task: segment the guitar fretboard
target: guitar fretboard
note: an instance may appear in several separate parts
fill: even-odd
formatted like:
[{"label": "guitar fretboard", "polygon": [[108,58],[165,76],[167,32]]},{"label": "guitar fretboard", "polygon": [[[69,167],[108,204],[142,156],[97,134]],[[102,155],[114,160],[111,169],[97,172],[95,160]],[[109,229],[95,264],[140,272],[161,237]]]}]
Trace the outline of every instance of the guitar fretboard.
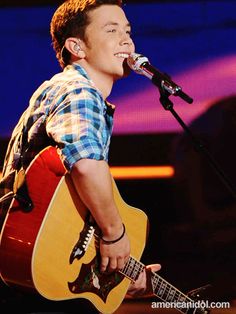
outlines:
[{"label": "guitar fretboard", "polygon": [[129,257],[129,259],[124,267],[120,272],[131,280],[134,281],[136,281],[139,276],[139,275],[144,269],[145,267],[146,266],[132,257]]},{"label": "guitar fretboard", "polygon": [[[210,312],[203,308],[194,308],[192,305],[194,304],[194,300],[193,300],[176,288],[161,277],[157,274],[152,272],[151,275],[151,281],[153,293],[161,300],[165,302],[169,302],[175,304],[175,308],[181,312],[185,314],[206,314]],[[145,265],[138,261],[131,256],[128,261],[124,267],[120,272],[132,281],[135,281],[138,277],[140,273],[145,269]],[[184,304],[186,306],[180,306]]]}]

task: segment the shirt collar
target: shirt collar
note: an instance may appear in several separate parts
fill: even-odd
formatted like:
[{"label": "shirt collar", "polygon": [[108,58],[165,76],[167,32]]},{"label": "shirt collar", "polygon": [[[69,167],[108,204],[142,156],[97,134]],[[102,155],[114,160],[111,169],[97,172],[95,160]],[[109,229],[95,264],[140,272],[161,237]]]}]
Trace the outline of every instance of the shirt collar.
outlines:
[{"label": "shirt collar", "polygon": [[89,76],[85,69],[82,66],[77,63],[73,63],[71,64],[67,66],[66,65],[65,71],[70,70],[72,69],[76,71],[87,80],[90,82],[91,86],[92,86],[98,91],[102,98],[102,94],[101,92],[97,87],[93,81]]},{"label": "shirt collar", "polygon": [[79,72],[79,74],[86,78],[88,80],[92,82],[92,81],[83,67],[76,63],[72,63],[72,64],[67,65],[64,70],[64,71],[68,71],[69,70],[74,69]]},{"label": "shirt collar", "polygon": [[[74,69],[79,72],[79,74],[83,76],[85,78],[95,87],[98,92],[102,95],[100,91],[98,90],[93,81],[92,81],[83,67],[77,63],[73,63],[71,64],[66,66],[64,70],[65,71],[67,71],[71,69]],[[107,101],[104,101],[104,102],[106,106],[106,110],[109,115],[113,116],[116,106]]]}]

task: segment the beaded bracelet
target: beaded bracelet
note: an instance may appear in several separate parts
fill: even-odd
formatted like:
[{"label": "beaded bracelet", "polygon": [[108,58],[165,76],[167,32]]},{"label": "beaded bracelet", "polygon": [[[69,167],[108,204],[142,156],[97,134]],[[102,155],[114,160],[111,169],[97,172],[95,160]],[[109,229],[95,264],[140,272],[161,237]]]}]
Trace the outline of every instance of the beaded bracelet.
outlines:
[{"label": "beaded bracelet", "polygon": [[113,244],[119,241],[124,237],[126,230],[124,223],[123,225],[122,223],[123,227],[123,231],[120,237],[114,240],[107,240],[103,239],[102,235],[100,238],[104,244],[109,244],[107,245],[112,244]]}]

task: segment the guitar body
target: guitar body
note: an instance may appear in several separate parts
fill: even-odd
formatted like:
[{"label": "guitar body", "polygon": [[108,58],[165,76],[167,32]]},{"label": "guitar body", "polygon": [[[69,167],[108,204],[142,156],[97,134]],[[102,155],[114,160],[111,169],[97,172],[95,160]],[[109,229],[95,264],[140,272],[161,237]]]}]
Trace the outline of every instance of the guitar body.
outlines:
[{"label": "guitar body", "polygon": [[[118,273],[104,275],[99,272],[99,256],[98,243],[96,239],[96,227],[89,219],[89,212],[80,199],[54,147],[47,147],[33,160],[26,173],[26,180],[29,196],[33,203],[33,209],[29,212],[25,212],[18,200],[13,200],[3,226],[0,241],[0,268],[2,280],[7,284],[34,291],[46,298],[52,300],[65,300],[79,298],[85,298],[91,301],[98,310],[103,313],[112,313],[117,309],[123,300],[131,280]],[[125,226],[131,243],[131,256],[139,260],[145,247],[148,229],[148,220],[146,214],[142,211],[125,203],[122,198],[113,179],[113,192],[116,203]]]}]

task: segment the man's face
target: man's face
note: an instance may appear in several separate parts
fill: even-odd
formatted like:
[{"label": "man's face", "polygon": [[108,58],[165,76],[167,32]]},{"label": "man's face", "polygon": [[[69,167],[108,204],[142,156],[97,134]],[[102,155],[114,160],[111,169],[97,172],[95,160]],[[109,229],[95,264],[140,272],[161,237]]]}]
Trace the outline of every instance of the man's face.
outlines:
[{"label": "man's face", "polygon": [[91,70],[104,75],[111,77],[114,81],[128,74],[126,62],[124,64],[124,61],[130,53],[134,52],[135,47],[130,35],[131,28],[123,10],[118,5],[103,5],[89,12],[89,16],[90,22],[86,29],[85,34],[86,39],[84,45],[85,45],[84,50],[86,55],[85,60]]}]

